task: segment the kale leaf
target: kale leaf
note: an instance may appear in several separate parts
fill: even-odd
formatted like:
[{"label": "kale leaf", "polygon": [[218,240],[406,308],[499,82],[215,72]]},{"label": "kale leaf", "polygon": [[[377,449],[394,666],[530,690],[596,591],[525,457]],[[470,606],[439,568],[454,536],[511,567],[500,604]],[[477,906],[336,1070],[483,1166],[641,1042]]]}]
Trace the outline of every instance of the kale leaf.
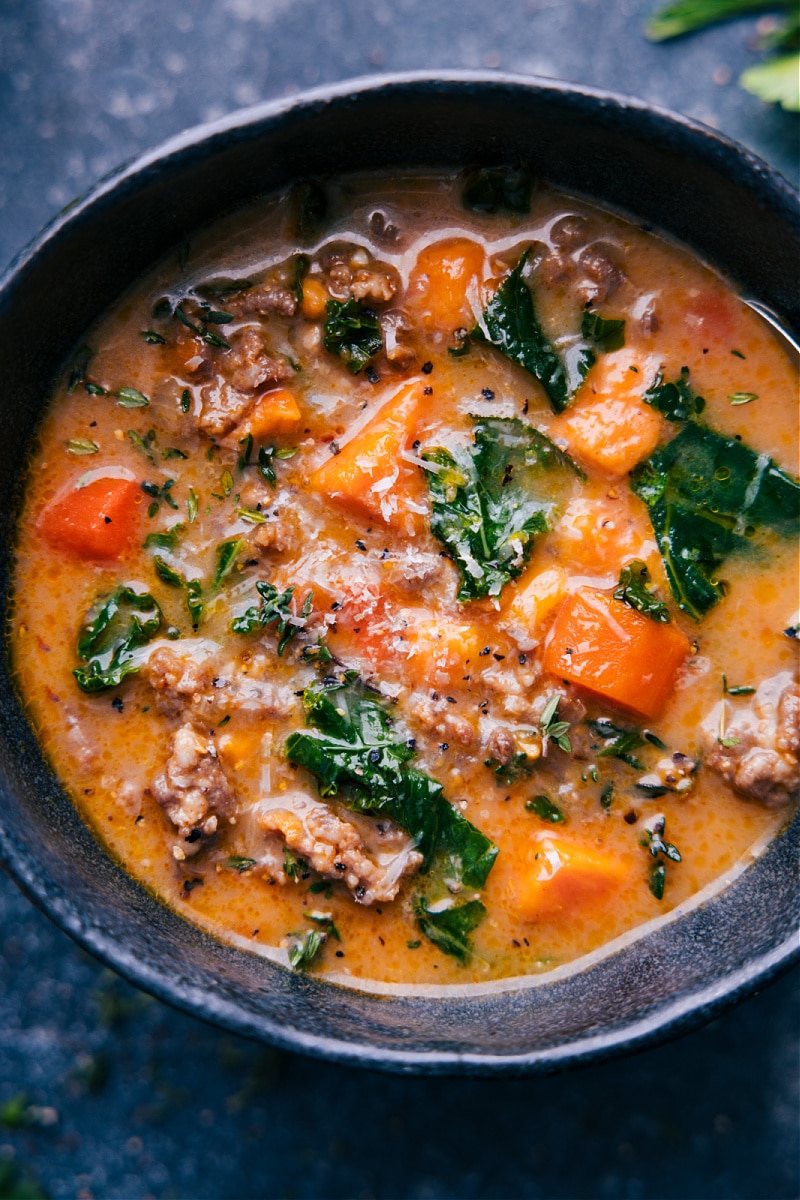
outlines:
[{"label": "kale leaf", "polygon": [[671,422],[684,422],[694,419],[704,411],[706,403],[705,399],[696,393],[689,383],[690,371],[684,366],[678,379],[673,382],[663,382],[663,375],[659,372],[650,388],[644,394],[642,399],[654,408]]},{"label": "kale leaf", "polygon": [[344,303],[331,299],[326,304],[326,319],[323,331],[323,343],[326,350],[337,355],[355,376],[382,350],[383,342],[377,317],[372,310],[364,307],[355,299],[351,298]]},{"label": "kale leaf", "polygon": [[784,537],[796,536],[800,523],[800,483],[781,470],[767,454],[759,455],[744,444],[691,421],[673,439],[636,468],[632,477],[632,489],[646,503],[672,591],[678,606],[698,620],[724,595],[724,586],[716,577],[717,570],[732,553],[749,551],[770,530]]},{"label": "kale leaf", "polygon": [[583,314],[581,326],[581,333],[583,337],[595,344],[598,348],[607,353],[620,349],[625,345],[624,336],[625,320],[616,318],[605,318],[596,313],[587,311]]},{"label": "kale leaf", "polygon": [[525,803],[526,811],[531,811],[541,819],[553,824],[566,823],[566,817],[562,809],[544,794],[539,794]]},{"label": "kale leaf", "polygon": [[602,718],[595,719],[588,719],[587,723],[594,734],[605,741],[606,745],[599,751],[598,757],[611,757],[619,759],[636,770],[645,770],[644,765],[632,752],[644,746],[646,742],[637,729],[628,729],[615,725],[607,718]]},{"label": "kale leaf", "polygon": [[304,625],[311,611],[313,600],[313,592],[309,591],[299,613],[295,614],[292,610],[291,604],[295,589],[292,585],[281,594],[271,583],[264,581],[256,581],[256,589],[261,599],[259,606],[252,606],[231,622],[231,631],[240,634],[248,634],[257,629],[262,629],[271,624],[275,624],[278,641],[277,654],[281,657],[286,647]]},{"label": "kale leaf", "polygon": [[516,167],[493,167],[479,168],[469,173],[465,178],[462,199],[463,205],[467,210],[491,214],[501,211],[525,214],[530,212],[530,201],[532,180],[530,172],[526,166]]},{"label": "kale leaf", "polygon": [[555,412],[562,412],[566,408],[573,390],[583,378],[594,360],[593,352],[587,348],[577,356],[569,379],[564,364],[542,328],[536,314],[532,294],[523,276],[530,253],[530,248],[522,256],[517,265],[503,281],[470,335],[473,340],[482,340],[494,346],[509,359],[518,363],[538,379],[548,396]]},{"label": "kale leaf", "polygon": [[640,560],[633,560],[621,569],[619,580],[619,585],[613,594],[614,598],[623,602],[642,614],[659,623],[669,623],[671,619],[667,605],[658,599],[648,585],[649,572],[645,563]]},{"label": "kale leaf", "polygon": [[414,912],[421,930],[440,950],[455,958],[465,966],[472,954],[472,947],[468,935],[479,925],[486,915],[486,909],[479,900],[472,900],[465,903],[431,911],[422,897],[417,897],[414,902]]},{"label": "kale leaf", "polygon": [[87,614],[78,637],[77,646],[78,657],[84,665],[72,671],[79,686],[85,692],[95,692],[119,685],[125,677],[140,670],[134,659],[133,651],[151,640],[161,628],[162,613],[158,604],[149,592],[138,592],[128,585],[119,585],[107,599],[97,602]]},{"label": "kale leaf", "polygon": [[414,838],[427,867],[432,867],[450,884],[482,888],[498,854],[498,848],[444,798],[442,785],[428,775],[406,766],[415,753],[413,746],[397,734],[383,706],[358,678],[355,672],[347,671],[339,678],[327,678],[306,688],[304,694],[307,724],[314,728],[289,735],[285,750],[288,761],[304,767],[317,777],[320,794],[324,797],[337,796],[349,809],[371,815],[389,817]]},{"label": "kale leaf", "polygon": [[472,418],[475,423],[473,446],[452,451],[440,447],[423,453],[423,460],[435,468],[426,472],[432,505],[431,530],[453,556],[461,572],[460,601],[499,593],[504,585],[522,572],[532,552],[534,537],[548,530],[565,486],[572,476],[582,477],[576,465],[544,435],[515,418]]}]

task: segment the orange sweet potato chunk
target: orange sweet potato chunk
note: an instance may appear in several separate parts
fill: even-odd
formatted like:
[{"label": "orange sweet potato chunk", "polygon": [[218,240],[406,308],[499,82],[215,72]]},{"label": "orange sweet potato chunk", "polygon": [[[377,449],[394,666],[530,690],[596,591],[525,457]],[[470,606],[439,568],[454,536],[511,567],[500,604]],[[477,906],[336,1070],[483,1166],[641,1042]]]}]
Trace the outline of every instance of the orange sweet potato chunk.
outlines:
[{"label": "orange sweet potato chunk", "polygon": [[39,528],[50,544],[60,549],[65,549],[85,559],[112,560],[120,558],[130,545],[138,528],[143,494],[138,483],[124,478],[109,477],[97,479],[68,493],[47,506],[39,518]]},{"label": "orange sweet potato chunk", "polygon": [[534,838],[525,859],[519,863],[511,886],[510,905],[524,920],[565,916],[601,901],[620,889],[628,877],[631,865],[619,856],[564,838],[543,834]]},{"label": "orange sweet potato chunk", "polygon": [[267,392],[259,396],[240,428],[242,434],[250,433],[257,441],[274,435],[292,432],[300,423],[302,419],[301,413],[294,396],[288,389],[278,388]]},{"label": "orange sweet potato chunk", "polygon": [[592,588],[582,588],[567,598],[558,612],[545,647],[544,667],[551,674],[576,684],[618,705],[651,719],[659,716],[672,691],[677,671],[690,652],[690,642],[673,624],[659,624],[606,593]]},{"label": "orange sweet potato chunk", "polygon": [[478,299],[477,292],[483,277],[485,254],[482,245],[465,238],[451,238],[425,247],[420,253],[410,276],[407,301],[427,330],[448,333],[460,327],[470,326],[474,323],[473,298]]},{"label": "orange sweet potato chunk", "polygon": [[401,453],[412,441],[423,397],[423,383],[416,381],[406,385],[349,441],[342,446],[338,454],[328,460],[312,474],[309,480],[310,486],[358,515],[384,522],[390,525],[405,525],[408,514],[404,501],[414,495],[420,495],[422,486],[415,468],[401,458]]},{"label": "orange sweet potato chunk", "polygon": [[640,398],[655,376],[655,368],[631,350],[624,349],[615,353],[602,356],[591,370],[575,403],[552,423],[550,437],[565,440],[570,454],[587,466],[617,477],[625,475],[656,448],[662,428],[662,417]]}]

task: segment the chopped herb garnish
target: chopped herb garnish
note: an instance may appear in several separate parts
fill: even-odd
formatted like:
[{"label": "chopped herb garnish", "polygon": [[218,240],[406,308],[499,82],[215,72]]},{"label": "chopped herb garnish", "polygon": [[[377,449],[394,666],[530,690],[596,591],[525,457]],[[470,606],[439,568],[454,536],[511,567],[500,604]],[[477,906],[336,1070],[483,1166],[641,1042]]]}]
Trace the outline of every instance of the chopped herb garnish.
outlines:
[{"label": "chopped herb garnish", "polygon": [[292,585],[281,594],[270,582],[259,580],[255,585],[261,599],[258,606],[251,606],[232,621],[230,630],[239,634],[248,634],[258,629],[264,629],[267,625],[276,624],[276,632],[278,639],[277,653],[279,658],[288,644],[305,625],[311,612],[313,601],[313,591],[309,590],[302,607],[297,615],[292,609],[292,601],[295,589]]},{"label": "chopped herb garnish", "polygon": [[198,513],[198,498],[193,488],[190,488],[187,500],[187,516],[189,523],[193,523]]},{"label": "chopped herb garnish", "polygon": [[751,392],[740,391],[729,395],[728,399],[732,406],[740,406],[748,404],[758,399],[758,395]]},{"label": "chopped herb garnish", "polygon": [[155,463],[155,457],[152,451],[150,437],[143,438],[139,433],[134,430],[128,430],[128,437],[134,448],[138,450],[153,463]]},{"label": "chopped herb garnish", "polygon": [[604,787],[600,796],[600,803],[603,808],[607,810],[610,809],[613,800],[614,786],[613,782],[609,782]]},{"label": "chopped herb garnish", "polygon": [[356,299],[351,298],[345,302],[330,299],[326,304],[326,319],[323,330],[323,342],[325,349],[339,357],[353,375],[358,374],[382,350],[383,342],[377,317],[372,310],[364,307]]},{"label": "chopped herb garnish", "polygon": [[309,920],[313,922],[324,931],[327,936],[332,937],[340,943],[342,939],[330,913],[325,913],[317,911],[308,911],[303,915]]},{"label": "chopped herb garnish", "polygon": [[309,871],[307,862],[288,847],[284,847],[284,855],[283,870],[288,879],[294,882],[298,882],[302,879],[307,878]]},{"label": "chopped herb garnish", "polygon": [[625,729],[615,725],[606,718],[589,719],[587,723],[595,735],[607,743],[598,753],[598,757],[611,757],[619,759],[636,770],[645,770],[644,765],[632,752],[644,746],[646,742],[637,729]]},{"label": "chopped herb garnish", "polygon": [[182,413],[188,413],[191,406],[191,394],[188,388],[184,388],[181,395],[180,406]]},{"label": "chopped herb garnish", "polygon": [[174,459],[186,460],[188,456],[185,452],[175,447],[168,447],[162,452],[162,456],[165,460]]},{"label": "chopped herb garnish", "polygon": [[323,930],[312,929],[301,933],[293,933],[289,935],[289,947],[288,951],[290,966],[294,969],[305,969],[311,964],[321,951],[327,939],[327,935]]},{"label": "chopped herb garnish", "polygon": [[306,645],[301,652],[301,660],[314,662],[320,665],[325,665],[334,660],[334,656],[322,640],[321,635],[318,635],[316,645]]},{"label": "chopped herb garnish", "polygon": [[242,538],[229,538],[216,546],[216,563],[213,586],[213,590],[217,591],[225,579],[233,569],[239,556],[247,545],[246,540]]},{"label": "chopped herb garnish", "polygon": [[649,572],[645,563],[639,560],[633,560],[620,571],[619,585],[613,594],[614,598],[627,604],[642,614],[659,623],[668,623],[671,619],[667,605],[658,599],[648,585]]},{"label": "chopped herb garnish", "polygon": [[268,520],[265,514],[254,509],[242,508],[237,508],[236,513],[239,518],[251,524],[263,524]]},{"label": "chopped herb garnish", "polygon": [[[665,824],[665,818],[663,814],[657,814],[649,819],[644,826],[645,836],[641,843],[655,859],[663,858],[679,864],[683,860],[680,852],[673,844],[664,840]],[[658,901],[663,898],[666,878],[666,868],[664,862],[658,861],[651,871],[649,885],[652,893]]]},{"label": "chopped herb garnish", "polygon": [[141,331],[141,337],[149,344],[158,345],[162,345],[166,344],[166,339],[156,331],[148,329]]},{"label": "chopped herb garnish", "polygon": [[92,440],[87,438],[76,438],[68,440],[66,444],[69,453],[76,455],[87,455],[96,453],[100,450],[98,444]]},{"label": "chopped herb garnish", "polygon": [[247,857],[237,855],[227,856],[224,862],[225,867],[240,872],[244,872],[257,865],[257,860]]},{"label": "chopped herb garnish", "polygon": [[142,490],[154,500],[155,504],[150,506],[149,512],[152,517],[158,510],[158,501],[165,501],[173,510],[177,511],[179,506],[171,495],[171,490],[175,483],[175,480],[170,478],[160,485],[149,481],[142,481],[141,486]]},{"label": "chopped herb garnish", "polygon": [[522,779],[530,776],[535,768],[537,760],[521,750],[516,752],[505,763],[499,762],[492,758],[486,759],[484,765],[493,770],[498,786],[507,786],[512,785]]},{"label": "chopped herb garnish", "polygon": [[162,623],[162,613],[158,604],[149,592],[139,592],[124,584],[116,588],[110,596],[94,605],[84,620],[77,640],[77,656],[84,665],[75,669],[73,673],[80,688],[87,692],[95,692],[119,685],[125,677],[138,671],[139,667],[134,658],[134,651],[148,642],[158,633]]},{"label": "chopped herb garnish", "polygon": [[738,696],[755,694],[757,688],[746,685],[733,687],[729,686],[726,675],[722,674],[723,695]]},{"label": "chopped herb garnish", "polygon": [[180,588],[184,587],[185,583],[183,576],[166,562],[161,556],[156,555],[153,560],[155,572],[159,579],[170,587]]},{"label": "chopped herb garnish", "polygon": [[796,536],[800,523],[800,485],[765,454],[759,455],[741,442],[690,421],[677,436],[635,469],[632,479],[633,491],[646,503],[673,594],[678,605],[697,620],[723,597],[725,589],[715,574],[726,558],[737,552],[749,553],[758,535],[769,529],[784,537]]},{"label": "chopped herb garnish", "polygon": [[541,819],[553,824],[565,823],[567,818],[561,808],[552,801],[545,794],[540,794],[526,801],[525,808],[536,815]]},{"label": "chopped herb garnish", "polygon": [[582,474],[569,458],[545,436],[516,418],[474,418],[474,444],[466,449],[432,449],[422,454],[432,505],[431,530],[455,559],[462,576],[458,596],[461,601],[488,595],[498,595],[505,584],[521,574],[531,554],[535,537],[549,529],[571,479]]},{"label": "chopped herb garnish", "polygon": [[226,498],[229,497],[233,489],[234,482],[231,472],[226,468],[223,472],[221,478],[221,488]]},{"label": "chopped herb garnish", "polygon": [[114,393],[120,406],[126,408],[136,408],[148,406],[150,402],[148,398],[140,391],[134,388],[128,387],[123,387]]},{"label": "chopped herb garnish", "polygon": [[572,748],[570,739],[568,735],[570,727],[569,722],[558,720],[558,710],[560,702],[564,697],[555,692],[549,699],[542,713],[540,720],[540,729],[544,745],[549,739],[565,753],[570,753]]}]

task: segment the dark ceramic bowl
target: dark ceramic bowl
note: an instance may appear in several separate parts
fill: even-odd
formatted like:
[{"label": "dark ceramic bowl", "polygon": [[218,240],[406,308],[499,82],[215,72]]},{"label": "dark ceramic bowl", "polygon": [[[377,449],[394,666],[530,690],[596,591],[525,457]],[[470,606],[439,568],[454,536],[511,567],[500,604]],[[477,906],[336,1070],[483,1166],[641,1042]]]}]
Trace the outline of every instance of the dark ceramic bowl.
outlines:
[{"label": "dark ceramic bowl", "polygon": [[[21,467],[54,378],[84,331],[143,271],[198,227],[294,179],[370,167],[493,164],[524,158],[559,188],[587,194],[681,240],[726,274],[744,295],[770,308],[787,330],[800,335],[800,303],[796,274],[800,251],[797,199],[785,181],[762,163],[707,129],[637,102],[557,83],[491,74],[356,82],[246,111],[178,138],[106,180],[55,220],[0,280],[0,478],[5,496],[18,498]],[[34,902],[76,940],[126,977],[169,1003],[242,1034],[327,1057],[399,1071],[540,1072],[642,1045],[700,1021],[771,978],[797,956],[799,819],[722,890],[695,900],[582,963],[541,977],[452,989],[343,988],[290,972],[266,959],[219,942],[162,906],[106,856],[49,770],[16,696],[5,657],[0,705],[0,852],[8,870]],[[14,504],[0,515],[5,598]]]}]

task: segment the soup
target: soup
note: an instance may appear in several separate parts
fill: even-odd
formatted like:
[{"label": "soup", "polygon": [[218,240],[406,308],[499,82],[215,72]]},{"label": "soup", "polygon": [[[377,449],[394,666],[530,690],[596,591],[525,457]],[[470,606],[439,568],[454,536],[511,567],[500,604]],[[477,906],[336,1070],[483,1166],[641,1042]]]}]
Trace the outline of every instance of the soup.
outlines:
[{"label": "soup", "polygon": [[88,337],[55,393],[31,457],[17,541],[11,644],[19,690],[53,768],[109,851],[164,902],[220,937],[328,978],[454,984],[545,971],[581,958],[729,878],[785,823],[798,790],[797,593],[796,370],[771,330],[718,276],[679,247],[587,203],[531,183],[523,171],[491,170],[460,176],[412,173],[303,184],[222,221],[137,285]]}]

